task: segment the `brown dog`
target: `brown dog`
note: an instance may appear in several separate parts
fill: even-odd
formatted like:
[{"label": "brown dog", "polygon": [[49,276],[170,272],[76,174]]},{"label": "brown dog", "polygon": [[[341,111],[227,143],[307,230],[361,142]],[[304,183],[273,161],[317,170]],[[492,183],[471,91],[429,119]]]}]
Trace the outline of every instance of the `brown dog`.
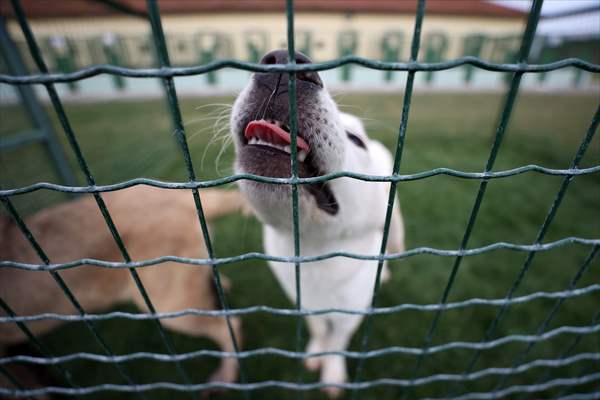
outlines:
[{"label": "brown dog", "polygon": [[[207,255],[192,195],[188,190],[169,190],[138,186],[102,195],[133,261],[169,255],[205,259]],[[92,196],[85,197],[46,209],[28,218],[26,223],[52,263],[62,263],[84,258],[93,258],[110,261],[124,261]],[[212,310],[218,307],[213,285],[211,269],[207,266],[192,266],[169,262],[154,266],[137,269],[142,281],[158,313],[189,308]],[[132,301],[143,310],[147,308],[127,269],[107,269],[88,265],[61,271],[60,274],[85,310],[90,313],[104,310],[118,303]],[[73,314],[77,312],[47,271],[27,271],[10,268],[0,268],[0,296],[21,316],[50,312],[54,313]],[[225,351],[234,351],[225,319],[221,317],[184,317],[163,319],[162,323],[169,328],[193,336],[206,336],[213,340]],[[40,264],[40,258],[12,220],[0,219],[0,260]],[[233,190],[201,189],[201,197],[207,221],[240,209],[243,202],[238,192]],[[6,346],[27,340],[15,324],[1,323],[0,328],[0,355]],[[237,364],[234,358],[224,358],[210,380],[230,382],[237,379]],[[53,319],[26,323],[35,335],[44,334],[62,322]],[[236,338],[241,339],[239,319],[232,318]]]}]

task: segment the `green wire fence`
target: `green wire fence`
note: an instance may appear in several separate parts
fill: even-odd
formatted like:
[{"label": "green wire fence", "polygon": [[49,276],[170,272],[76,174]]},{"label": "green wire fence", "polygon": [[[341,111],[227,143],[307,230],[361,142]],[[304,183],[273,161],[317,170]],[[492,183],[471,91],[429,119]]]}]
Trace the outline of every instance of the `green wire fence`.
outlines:
[{"label": "green wire fence", "polygon": [[[384,62],[349,56],[323,63],[295,64],[293,0],[286,0],[289,64],[266,65],[230,60],[220,60],[199,66],[180,68],[171,67],[157,1],[147,0],[147,13],[160,66],[154,69],[134,69],[108,65],[97,65],[69,73],[49,73],[19,0],[11,0],[15,14],[39,73],[25,76],[0,75],[0,82],[16,86],[43,84],[88,185],[70,186],[42,182],[23,187],[0,190],[0,200],[41,259],[41,264],[29,264],[0,260],[0,267],[49,272],[78,312],[77,316],[48,313],[28,316],[17,316],[10,305],[0,298],[0,306],[6,314],[0,323],[16,323],[42,356],[20,355],[0,358],[0,371],[16,388],[0,387],[0,395],[27,397],[49,394],[78,396],[108,391],[131,392],[144,399],[149,391],[163,389],[186,392],[195,399],[199,391],[218,388],[239,390],[249,399],[252,391],[273,387],[297,391],[300,398],[305,391],[334,386],[351,390],[353,398],[359,398],[361,390],[381,386],[404,387],[402,398],[410,397],[412,388],[427,384],[449,382],[448,399],[497,399],[513,395],[524,396],[549,389],[591,383],[596,385],[596,392],[566,394],[565,388],[558,397],[565,399],[599,399],[600,372],[588,366],[577,377],[550,379],[550,370],[584,361],[600,362],[600,352],[575,353],[575,349],[584,336],[600,333],[600,308],[586,326],[564,326],[548,329],[566,299],[600,293],[600,283],[576,289],[577,284],[598,253],[600,240],[571,237],[542,243],[573,177],[599,173],[600,165],[582,169],[579,165],[600,124],[600,104],[568,169],[554,169],[531,165],[503,171],[492,171],[510,119],[523,75],[527,73],[542,73],[569,67],[600,74],[600,66],[578,59],[565,59],[546,64],[534,65],[527,62],[539,19],[543,0],[534,0],[523,36],[517,62],[513,64],[491,63],[472,56],[433,64],[418,62],[422,24],[425,17],[425,0],[418,1],[409,62]],[[257,72],[288,73],[291,138],[291,177],[286,179],[240,174],[213,180],[198,180],[188,146],[174,83],[174,77],[204,74],[227,67]],[[299,178],[296,158],[297,146],[296,72],[327,70],[355,64],[378,70],[408,72],[393,169],[390,176],[375,176],[344,172],[338,172],[314,178]],[[96,184],[54,85],[86,79],[101,74],[109,74],[120,77],[161,78],[164,84],[175,135],[183,155],[188,182],[169,182],[140,178],[111,185]],[[462,66],[512,74],[491,149],[483,172],[477,173],[440,168],[409,175],[399,174],[407,131],[414,82],[417,72],[442,71]],[[340,252],[308,257],[301,256],[298,223],[298,186],[337,179],[343,177],[373,182],[391,182],[383,238],[378,256]],[[276,257],[261,253],[250,253],[224,258],[216,256],[206,224],[199,189],[221,185],[243,179],[292,187],[294,257]],[[102,198],[102,192],[119,190],[136,185],[147,185],[168,189],[191,190],[208,255],[207,260],[168,256],[133,262]],[[445,250],[421,247],[394,254],[385,253],[397,183],[429,178],[438,175],[478,180],[480,185],[458,250]],[[122,255],[122,262],[83,259],[68,263],[52,263],[12,204],[11,197],[40,190],[92,194]],[[515,176],[530,172],[564,177],[562,183],[533,243],[526,245],[500,242],[477,248],[467,248],[489,181]],[[334,309],[303,310],[300,288],[301,264],[339,257],[379,261],[373,289],[372,307],[367,310]],[[218,266],[248,259],[279,261],[294,264],[297,300],[293,310],[263,306],[229,309]],[[209,264],[212,269],[221,310],[186,309],[167,313],[157,313],[136,270],[168,261],[192,265]],[[438,304],[403,304],[392,307],[376,307],[384,261],[408,258],[422,253],[454,258],[454,263]],[[150,312],[146,313],[115,312],[90,314],[82,307],[60,275],[61,270],[92,264],[104,268],[128,269]],[[493,251],[504,249],[527,253],[523,266],[503,299],[471,299],[459,302],[447,302],[464,258]],[[300,363],[297,382],[271,380],[251,383],[242,360],[263,355],[274,355],[298,360],[327,355],[338,355],[358,360],[352,381],[342,384],[304,383]],[[538,253],[571,244],[589,247],[591,251],[564,291],[536,293],[514,296]],[[302,352],[302,317],[329,313],[365,315],[366,322],[359,351]],[[189,315],[226,317],[234,352],[203,350],[179,354],[161,323],[162,319],[183,317]],[[296,317],[296,351],[269,348],[241,351],[231,323],[230,317],[261,313]],[[409,310],[434,313],[421,347],[398,346],[369,350],[373,316],[403,312]],[[168,353],[143,352],[115,355],[95,326],[96,322],[110,319],[153,320]],[[77,353],[57,357],[28,329],[27,323],[40,320],[83,321],[105,354]],[[445,311],[477,305],[498,307],[498,311],[480,342],[454,342],[432,345],[440,319]],[[538,299],[551,299],[556,302],[534,334],[494,337],[497,328],[510,306]],[[240,365],[240,383],[215,382],[192,384],[182,362],[199,357],[235,357]],[[86,360],[113,365],[125,383],[79,387],[63,364],[74,360]],[[364,360],[394,354],[412,355],[416,357],[409,379],[386,378],[362,381]],[[53,366],[64,379],[64,387],[26,388],[4,367],[12,362]],[[473,350],[468,366],[461,374],[438,374],[422,377],[418,376],[423,360],[430,355],[455,349]],[[133,360],[151,360],[174,364],[182,383],[160,382],[141,384],[133,381],[124,363]],[[523,343],[523,350],[516,355],[510,367],[475,370],[482,351],[513,343]],[[573,341],[558,358],[526,361],[527,356],[537,344],[562,335],[573,335]],[[496,387],[488,392],[459,394],[465,383],[490,376],[499,377]],[[506,387],[507,378],[536,368],[546,368],[546,373],[536,383]]]}]

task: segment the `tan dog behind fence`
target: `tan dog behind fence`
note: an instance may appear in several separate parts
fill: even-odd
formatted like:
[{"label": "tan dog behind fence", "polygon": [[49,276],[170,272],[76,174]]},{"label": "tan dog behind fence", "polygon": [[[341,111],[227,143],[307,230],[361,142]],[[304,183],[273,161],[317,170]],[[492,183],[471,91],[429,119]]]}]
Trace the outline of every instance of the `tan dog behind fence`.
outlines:
[{"label": "tan dog behind fence", "polygon": [[[170,255],[193,258],[208,258],[192,195],[188,190],[169,190],[138,186],[102,195],[128,251],[134,261]],[[84,258],[93,258],[110,261],[124,261],[92,196],[86,195],[82,198],[46,209],[28,218],[26,223],[52,263],[62,263]],[[139,269],[138,273],[157,311],[164,312],[190,308],[213,310],[219,307],[213,284],[212,271],[208,266],[194,266],[169,262]],[[131,301],[147,313],[146,305],[127,269],[110,269],[86,265],[59,272],[86,312],[99,312],[119,303]],[[10,268],[0,268],[0,295],[20,316],[47,313],[75,314],[76,310],[47,271],[27,271]],[[206,336],[216,342],[223,351],[234,351],[225,319],[220,317],[186,316],[163,319],[162,323],[169,328],[192,336]],[[40,258],[12,220],[0,219],[0,259],[26,263],[41,264]],[[242,208],[242,200],[237,190],[203,189],[200,194],[207,222],[233,212]],[[28,340],[15,323],[1,323],[0,328],[0,355],[5,347]],[[237,361],[232,358],[223,358],[219,367],[210,379],[215,381],[234,382],[237,378]],[[43,320],[26,323],[35,336],[46,333],[62,322],[54,320]],[[232,318],[233,328],[239,343],[241,336],[239,319]]]}]

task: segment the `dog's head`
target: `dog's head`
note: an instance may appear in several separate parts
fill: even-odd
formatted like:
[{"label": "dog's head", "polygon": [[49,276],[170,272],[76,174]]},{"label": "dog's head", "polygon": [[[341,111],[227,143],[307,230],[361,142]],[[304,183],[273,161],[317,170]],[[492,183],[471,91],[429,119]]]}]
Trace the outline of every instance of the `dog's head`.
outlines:
[{"label": "dog's head", "polygon": [[[286,178],[291,176],[290,154],[291,150],[290,117],[288,94],[288,73],[255,73],[247,86],[239,95],[233,107],[231,118],[231,129],[236,149],[236,171],[269,177]],[[317,72],[297,72],[296,77],[298,176],[303,177],[313,177],[336,171],[355,169],[348,165],[349,153],[351,159],[365,155],[368,140],[360,122],[357,118],[341,113],[325,88]],[[290,186],[266,184],[243,180],[240,186],[263,221],[272,225],[279,226],[292,223],[288,213],[280,210],[291,204]],[[308,217],[312,221],[327,221],[339,214],[340,200],[335,181],[300,186],[300,204],[303,217]],[[261,64],[287,64],[288,54],[286,50],[276,50],[264,55]],[[296,64],[311,63],[310,59],[301,53],[296,53]]]}]

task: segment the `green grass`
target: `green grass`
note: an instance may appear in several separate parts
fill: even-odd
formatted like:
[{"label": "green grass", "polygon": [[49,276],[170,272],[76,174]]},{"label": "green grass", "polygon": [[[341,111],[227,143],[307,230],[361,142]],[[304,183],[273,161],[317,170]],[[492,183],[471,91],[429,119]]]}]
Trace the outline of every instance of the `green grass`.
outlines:
[{"label": "green grass", "polygon": [[[113,183],[140,176],[179,181],[187,179],[183,162],[171,132],[170,120],[163,101],[149,101],[67,105],[67,111],[98,184]],[[413,173],[441,166],[470,171],[481,171],[486,163],[503,96],[499,94],[416,94],[413,100],[401,168],[401,173]],[[520,95],[494,170],[534,164],[555,168],[567,168],[599,102],[596,96]],[[399,185],[408,248],[425,246],[454,250],[459,246],[480,182],[440,176]],[[490,181],[469,246],[474,247],[501,241],[527,244],[532,243],[563,178],[532,173]],[[383,286],[378,307],[406,303],[435,303],[441,298],[454,258],[422,255],[391,263],[392,280]],[[522,252],[496,251],[464,259],[448,301],[458,301],[474,297],[503,298],[527,257]],[[206,105],[218,103],[231,104],[232,98],[182,100],[181,106],[198,177],[205,179],[229,175],[233,158],[231,147],[217,160],[221,142],[209,145],[216,117],[227,107]],[[549,241],[568,236],[600,238],[600,180],[598,176],[575,177],[545,240]],[[228,300],[233,308],[262,304],[277,307],[292,307],[263,261],[254,260],[221,267],[233,282]],[[517,293],[564,290],[591,249],[573,245],[538,254]],[[370,135],[394,149],[402,101],[402,95],[346,95],[335,96],[343,109],[364,118]],[[371,349],[396,345],[421,346],[434,313],[404,312],[375,318]],[[32,147],[0,154],[1,186],[10,187],[41,181],[56,181],[43,149]],[[480,340],[498,308],[481,306],[444,312],[432,343]],[[244,348],[275,347],[294,350],[294,319],[256,313],[243,318]],[[224,257],[261,249],[261,228],[256,219],[231,216],[214,223],[216,254]],[[98,324],[100,329],[116,352],[147,351],[165,352],[159,338],[148,323],[115,320]],[[516,333],[534,333],[554,302],[539,300],[511,308],[496,331],[498,336]],[[101,352],[81,324],[67,324],[43,339],[57,355],[79,351]],[[296,361],[270,356],[249,359],[243,362],[250,382],[272,379],[296,381]],[[416,357],[395,355],[367,360],[363,379],[410,377]],[[550,327],[565,325],[589,325],[599,306],[597,295],[567,300]],[[426,357],[419,375],[462,372],[473,352],[458,349]],[[75,362],[65,365],[82,386],[121,381],[109,365]],[[180,382],[172,364],[132,362],[125,365],[137,382],[168,381]],[[42,191],[14,198],[15,203],[24,214],[65,199],[65,195]],[[510,344],[483,353],[477,367],[509,366],[523,344]],[[569,334],[538,344],[527,359],[557,357],[573,338]],[[0,108],[1,134],[7,136],[27,124],[14,107]],[[184,364],[196,382],[202,382],[218,363],[215,359],[195,359]],[[172,333],[179,353],[216,346],[208,341]],[[437,384],[413,388],[411,397],[444,396],[452,384]],[[365,391],[363,399],[397,399],[401,390],[383,387]],[[592,364],[581,363],[551,371],[551,377],[576,376],[585,366],[598,368]],[[578,287],[600,282],[600,263],[596,258]],[[510,385],[532,383],[545,369],[539,368],[507,380]],[[472,382],[461,390],[487,391],[494,386],[498,378],[491,377]],[[277,390],[264,390],[253,394],[255,399],[291,399],[297,396]],[[595,138],[581,166],[598,165],[600,139]],[[585,336],[576,351],[600,352],[598,336]],[[168,392],[152,392],[151,399],[189,398]],[[105,393],[88,398],[126,399],[131,396]],[[227,392],[218,398],[235,399],[243,397],[237,392]],[[362,328],[353,340],[350,349],[358,350]],[[320,392],[309,392],[305,399],[324,399]],[[316,374],[304,373],[305,381],[317,381]],[[132,304],[118,308],[134,312]],[[356,363],[349,359],[351,377]],[[558,392],[539,393],[544,398]],[[225,127],[218,120],[214,129]]]}]

